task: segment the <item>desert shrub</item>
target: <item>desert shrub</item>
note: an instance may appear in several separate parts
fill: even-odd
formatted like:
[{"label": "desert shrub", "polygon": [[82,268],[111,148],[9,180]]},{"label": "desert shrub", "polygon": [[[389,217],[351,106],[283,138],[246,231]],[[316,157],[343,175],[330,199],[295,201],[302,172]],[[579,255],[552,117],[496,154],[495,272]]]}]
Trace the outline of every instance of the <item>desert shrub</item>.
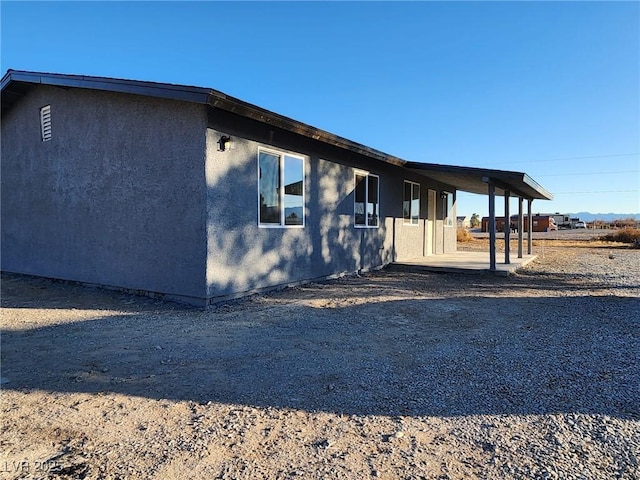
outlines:
[{"label": "desert shrub", "polygon": [[618,219],[611,222],[610,221],[611,226],[615,227],[616,228],[632,228],[632,229],[636,227],[638,223],[636,219],[631,217],[632,218]]},{"label": "desert shrub", "polygon": [[600,240],[608,241],[613,242],[630,243],[634,243],[640,239],[640,229],[632,228],[624,228],[600,237]]},{"label": "desert shrub", "polygon": [[466,242],[473,241],[474,238],[468,230],[463,228],[458,228],[457,231],[457,241],[460,242]]}]

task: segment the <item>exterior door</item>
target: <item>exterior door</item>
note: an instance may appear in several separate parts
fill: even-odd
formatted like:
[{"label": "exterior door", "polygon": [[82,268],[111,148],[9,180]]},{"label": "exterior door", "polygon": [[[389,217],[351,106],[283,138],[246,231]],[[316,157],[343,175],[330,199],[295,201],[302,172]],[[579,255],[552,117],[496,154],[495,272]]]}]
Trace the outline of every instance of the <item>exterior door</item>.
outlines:
[{"label": "exterior door", "polygon": [[428,191],[427,216],[425,236],[425,249],[426,255],[433,255],[435,252],[435,231],[436,209],[436,191],[429,189]]}]

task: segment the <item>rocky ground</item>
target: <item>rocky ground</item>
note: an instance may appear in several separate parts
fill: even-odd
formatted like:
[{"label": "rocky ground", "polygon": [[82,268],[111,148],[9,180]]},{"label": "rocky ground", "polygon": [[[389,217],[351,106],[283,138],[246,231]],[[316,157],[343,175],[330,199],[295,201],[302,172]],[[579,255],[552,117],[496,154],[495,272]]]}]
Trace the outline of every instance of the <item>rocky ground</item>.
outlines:
[{"label": "rocky ground", "polygon": [[640,473],[640,251],[586,242],[579,244],[545,243],[544,255],[513,277],[402,273],[386,271],[303,286],[220,305],[207,312],[138,297],[12,275],[2,275],[2,381],[0,447],[0,478],[138,479],[226,479],[471,479],[638,479]]}]

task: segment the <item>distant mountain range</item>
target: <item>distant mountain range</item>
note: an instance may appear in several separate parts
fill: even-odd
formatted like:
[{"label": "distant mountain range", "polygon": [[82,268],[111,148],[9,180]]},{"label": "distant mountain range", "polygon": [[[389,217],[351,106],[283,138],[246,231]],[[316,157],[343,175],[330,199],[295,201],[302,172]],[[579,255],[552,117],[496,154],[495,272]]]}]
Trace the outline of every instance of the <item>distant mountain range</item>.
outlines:
[{"label": "distant mountain range", "polygon": [[640,213],[631,213],[627,214],[621,213],[599,213],[581,212],[576,213],[571,213],[565,214],[573,218],[577,217],[581,220],[588,222],[594,221],[595,220],[610,221],[622,219],[633,218],[640,221]]}]

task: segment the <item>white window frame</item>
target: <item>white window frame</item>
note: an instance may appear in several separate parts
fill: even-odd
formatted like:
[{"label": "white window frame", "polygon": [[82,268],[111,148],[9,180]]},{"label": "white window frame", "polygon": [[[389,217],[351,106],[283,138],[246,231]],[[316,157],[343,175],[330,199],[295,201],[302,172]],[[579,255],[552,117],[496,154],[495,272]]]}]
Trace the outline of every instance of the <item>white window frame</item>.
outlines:
[{"label": "white window frame", "polygon": [[[453,192],[443,191],[443,222],[445,227],[455,227],[454,217],[455,218],[453,214],[455,201]],[[449,199],[451,199],[451,208],[449,208]]]},{"label": "white window frame", "polygon": [[[259,228],[275,228],[277,229],[304,228],[306,223],[306,165],[305,156],[289,152],[267,148],[260,147],[258,150],[257,160],[257,201],[258,205],[257,214],[257,223]],[[280,195],[281,202],[280,215],[280,224],[275,224],[261,223],[260,212],[260,154],[262,152],[279,157]],[[285,191],[284,172],[285,174],[284,162],[286,156],[302,160],[303,173],[302,184],[302,225],[289,225],[285,224],[285,212],[284,201]]]},{"label": "white window frame", "polygon": [[[380,176],[363,170],[354,170],[354,174],[353,178],[354,182],[354,228],[379,228],[381,219],[380,208]],[[365,202],[364,206],[365,224],[363,225],[356,224],[356,180],[357,176],[365,176]],[[377,205],[378,209],[377,216],[377,225],[369,225],[369,220],[367,214],[367,208],[369,197],[369,177],[373,177],[377,178]]]},{"label": "white window frame", "polygon": [[[403,213],[403,225],[416,227],[420,225],[420,183],[414,182],[408,180],[404,180],[403,187],[403,203],[402,207]],[[409,215],[409,219],[404,218],[404,202],[407,200],[404,198],[405,190],[405,184],[409,184],[411,187],[411,194]],[[414,223],[414,213],[411,208],[413,201],[413,188],[417,186],[418,188],[418,208],[417,217]]]}]

